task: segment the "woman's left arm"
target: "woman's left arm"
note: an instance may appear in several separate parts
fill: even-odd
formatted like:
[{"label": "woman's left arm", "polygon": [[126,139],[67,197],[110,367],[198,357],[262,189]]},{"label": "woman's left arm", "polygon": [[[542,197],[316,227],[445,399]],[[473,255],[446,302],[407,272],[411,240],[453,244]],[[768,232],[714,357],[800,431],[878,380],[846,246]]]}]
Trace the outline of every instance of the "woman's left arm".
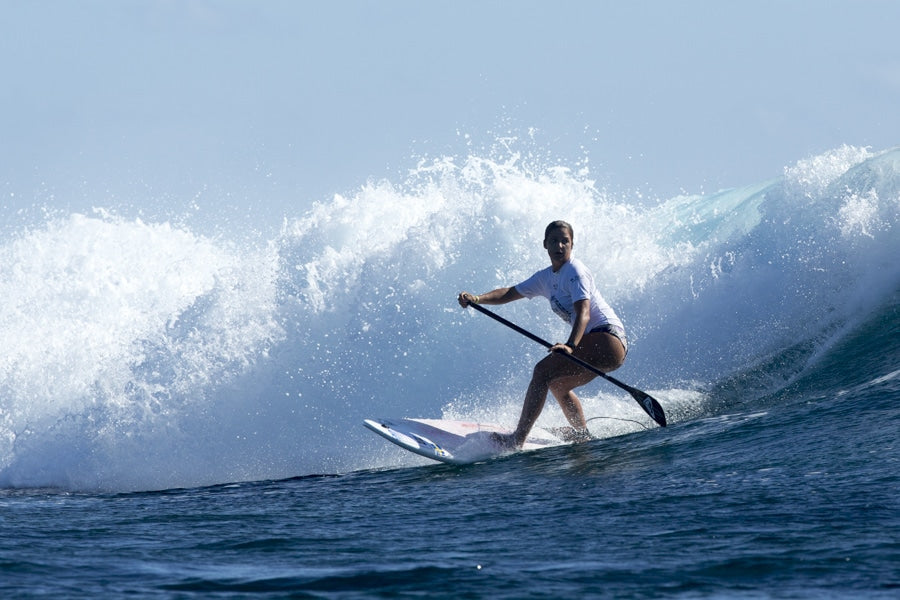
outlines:
[{"label": "woman's left arm", "polygon": [[590,299],[585,299],[574,302],[575,316],[575,320],[567,344],[574,349],[580,343],[590,320]]}]

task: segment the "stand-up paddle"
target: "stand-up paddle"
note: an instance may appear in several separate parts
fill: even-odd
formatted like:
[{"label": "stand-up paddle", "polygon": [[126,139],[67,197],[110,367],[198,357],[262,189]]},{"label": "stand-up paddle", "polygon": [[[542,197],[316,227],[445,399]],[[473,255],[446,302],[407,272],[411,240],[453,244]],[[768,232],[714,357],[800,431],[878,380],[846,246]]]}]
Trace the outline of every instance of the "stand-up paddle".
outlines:
[{"label": "stand-up paddle", "polygon": [[[632,387],[603,372],[581,359],[569,353],[561,353],[576,363],[628,392],[654,421],[662,427],[666,426],[666,417],[661,405],[650,395],[638,389]],[[473,308],[548,348],[552,348],[553,344],[522,328],[476,303],[470,301],[468,306]]]}]

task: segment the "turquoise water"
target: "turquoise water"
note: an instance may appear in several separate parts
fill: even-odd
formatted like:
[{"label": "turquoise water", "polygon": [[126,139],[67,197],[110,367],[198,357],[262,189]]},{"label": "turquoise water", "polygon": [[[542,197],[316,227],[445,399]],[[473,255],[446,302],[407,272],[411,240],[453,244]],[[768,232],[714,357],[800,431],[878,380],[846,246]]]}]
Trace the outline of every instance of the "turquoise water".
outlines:
[{"label": "turquoise water", "polygon": [[[2,242],[0,327],[7,347],[0,369],[0,592],[9,597],[485,597],[895,597],[900,586],[900,513],[896,435],[900,426],[900,303],[898,154],[845,147],[795,164],[771,181],[710,195],[648,201],[609,197],[578,170],[530,165],[513,156],[446,159],[418,166],[405,181],[369,183],[353,195],[314,205],[270,235],[209,233],[209,223],[181,219],[154,223],[106,210],[89,215],[47,214]],[[361,427],[362,418],[384,416],[467,418],[512,424],[532,365],[544,349],[481,315],[455,307],[455,292],[513,282],[543,265],[540,234],[552,218],[568,218],[576,228],[576,254],[593,267],[605,295],[624,318],[633,347],[617,378],[652,393],[666,409],[670,427],[655,429],[630,396],[601,380],[582,391],[594,440],[462,467],[434,464],[394,447]],[[565,334],[542,302],[497,307],[504,316],[549,340]],[[562,424],[559,408],[548,405],[540,424]]]}]

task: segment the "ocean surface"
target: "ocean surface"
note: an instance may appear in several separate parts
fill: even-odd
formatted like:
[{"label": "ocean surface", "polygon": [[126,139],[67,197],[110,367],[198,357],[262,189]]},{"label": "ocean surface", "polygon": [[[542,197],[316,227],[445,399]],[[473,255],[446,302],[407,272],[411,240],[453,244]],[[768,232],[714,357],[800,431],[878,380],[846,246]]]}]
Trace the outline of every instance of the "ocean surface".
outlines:
[{"label": "ocean surface", "polygon": [[[606,191],[583,164],[564,165],[507,144],[496,152],[420,160],[402,179],[374,181],[307,206],[269,230],[212,223],[193,211],[153,219],[101,201],[90,215],[50,208],[6,219],[0,240],[0,495],[0,597],[317,598],[426,597],[465,598],[898,598],[900,590],[900,151],[846,146],[799,160],[765,181],[709,194],[659,198]],[[545,224],[561,217],[575,227],[575,254],[593,269],[602,293],[624,319],[631,343],[628,361],[614,376],[657,397],[668,415],[669,428],[656,428],[627,393],[598,379],[580,391],[595,439],[461,467],[433,463],[391,445],[362,427],[363,418],[419,416],[515,424],[532,365],[545,349],[454,301],[457,293],[514,284],[548,263],[540,242]],[[496,307],[499,314],[547,339],[562,340],[567,331],[543,300]],[[561,410],[550,401],[538,425],[563,425]]]}]

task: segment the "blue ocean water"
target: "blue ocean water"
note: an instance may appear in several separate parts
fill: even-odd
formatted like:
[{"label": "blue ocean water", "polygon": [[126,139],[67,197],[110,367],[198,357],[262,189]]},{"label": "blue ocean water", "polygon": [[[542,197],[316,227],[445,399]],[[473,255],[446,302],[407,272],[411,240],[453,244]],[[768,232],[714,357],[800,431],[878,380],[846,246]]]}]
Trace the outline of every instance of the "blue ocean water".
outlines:
[{"label": "blue ocean water", "polygon": [[[400,181],[375,181],[299,212],[271,234],[211,229],[195,215],[149,221],[110,206],[85,215],[50,211],[6,233],[0,248],[0,325],[5,345],[0,372],[0,593],[10,597],[403,597],[896,597],[900,588],[900,453],[895,446],[900,423],[900,153],[844,146],[786,167],[768,181],[711,194],[661,199],[619,197],[597,186],[585,165],[548,165],[524,150],[422,160]],[[599,380],[581,393],[595,440],[462,467],[434,464],[394,447],[362,428],[362,418],[385,416],[448,417],[513,424],[539,346],[454,302],[460,288],[482,290],[519,281],[547,261],[539,242],[545,224],[559,217],[574,223],[576,255],[593,268],[604,294],[625,320],[633,345],[618,378],[653,394],[667,410],[670,427],[656,429],[628,394]],[[549,340],[566,334],[543,302],[498,306],[498,312]],[[562,425],[560,409],[548,404],[539,424]]]}]

